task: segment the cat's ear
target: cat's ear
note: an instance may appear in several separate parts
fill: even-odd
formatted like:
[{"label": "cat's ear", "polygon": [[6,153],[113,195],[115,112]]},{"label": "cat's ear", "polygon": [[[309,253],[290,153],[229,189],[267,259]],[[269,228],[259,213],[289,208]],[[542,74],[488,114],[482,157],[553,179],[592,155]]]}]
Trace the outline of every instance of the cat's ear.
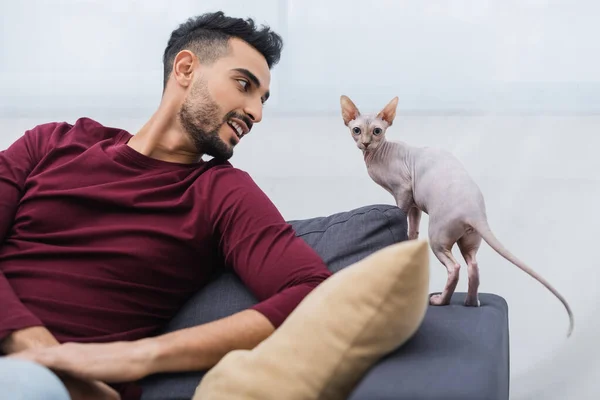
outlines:
[{"label": "cat's ear", "polygon": [[396,115],[396,110],[399,98],[396,96],[378,113],[377,117],[385,121],[391,126]]},{"label": "cat's ear", "polygon": [[347,126],[349,122],[357,118],[360,114],[359,110],[351,100],[346,95],[342,95],[340,99],[343,120],[345,125]]}]

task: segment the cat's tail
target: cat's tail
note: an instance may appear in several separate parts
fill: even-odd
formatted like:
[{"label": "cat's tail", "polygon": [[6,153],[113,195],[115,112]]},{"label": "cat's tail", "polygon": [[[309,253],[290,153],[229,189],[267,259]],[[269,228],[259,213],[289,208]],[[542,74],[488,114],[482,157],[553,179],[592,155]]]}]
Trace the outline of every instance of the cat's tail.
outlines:
[{"label": "cat's tail", "polygon": [[535,279],[543,285],[559,299],[565,307],[569,317],[570,324],[567,336],[568,338],[570,336],[574,328],[574,317],[571,308],[566,300],[553,286],[540,275],[515,256],[499,242],[491,230],[488,224],[485,220],[476,220],[468,224],[479,233],[485,242],[499,254]]}]

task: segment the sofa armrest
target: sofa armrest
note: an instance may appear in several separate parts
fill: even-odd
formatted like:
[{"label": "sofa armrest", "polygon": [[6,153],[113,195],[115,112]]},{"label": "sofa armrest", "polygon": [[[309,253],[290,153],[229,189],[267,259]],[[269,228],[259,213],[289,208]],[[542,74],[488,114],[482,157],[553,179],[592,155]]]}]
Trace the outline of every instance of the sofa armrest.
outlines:
[{"label": "sofa armrest", "polygon": [[465,307],[463,303],[467,294],[456,292],[449,306],[429,306],[424,320],[418,331],[408,342],[373,366],[360,382],[348,400],[447,400],[451,399],[472,400],[509,400],[509,340],[508,307],[506,302],[502,297],[492,294],[480,293],[481,308]]}]

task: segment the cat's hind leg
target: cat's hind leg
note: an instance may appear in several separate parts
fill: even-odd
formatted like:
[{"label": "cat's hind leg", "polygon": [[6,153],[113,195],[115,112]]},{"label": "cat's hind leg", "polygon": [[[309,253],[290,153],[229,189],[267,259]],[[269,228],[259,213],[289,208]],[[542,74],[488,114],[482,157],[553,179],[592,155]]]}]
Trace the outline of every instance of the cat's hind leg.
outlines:
[{"label": "cat's hind leg", "polygon": [[459,281],[460,265],[453,256],[452,252],[452,248],[464,233],[464,229],[453,229],[450,231],[437,229],[430,226],[429,235],[431,248],[434,254],[446,269],[448,274],[446,283],[442,293],[430,296],[430,304],[439,306],[444,305],[448,305]]},{"label": "cat's hind leg", "polygon": [[480,235],[475,231],[466,232],[459,240],[457,244],[467,264],[468,278],[468,291],[465,303],[466,306],[472,306],[476,307],[480,305],[478,297],[479,279],[479,270],[476,258],[476,254],[480,246],[482,239]]}]

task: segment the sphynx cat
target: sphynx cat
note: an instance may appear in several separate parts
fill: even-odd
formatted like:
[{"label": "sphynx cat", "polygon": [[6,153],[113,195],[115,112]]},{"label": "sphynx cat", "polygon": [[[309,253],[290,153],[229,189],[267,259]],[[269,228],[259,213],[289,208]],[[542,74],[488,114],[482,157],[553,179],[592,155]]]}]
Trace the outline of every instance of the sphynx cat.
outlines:
[{"label": "sphynx cat", "polygon": [[384,135],[395,119],[398,97],[393,98],[377,115],[361,115],[357,107],[348,97],[343,95],[340,99],[343,120],[356,144],[363,153],[368,173],[372,180],[386,190],[393,196],[398,207],[408,216],[408,240],[418,239],[422,211],[429,216],[428,234],[431,250],[447,270],[448,276],[443,292],[430,297],[430,305],[448,305],[458,283],[460,265],[453,256],[451,250],[456,242],[467,265],[468,287],[465,305],[478,307],[479,271],[476,255],[482,239],[502,256],[541,283],[561,301],[568,313],[570,324],[567,336],[571,335],[574,325],[574,319],[569,303],[547,281],[508,251],[493,234],[488,224],[484,199],[479,187],[469,175],[461,163],[449,152],[439,149],[427,147],[414,147],[402,142],[387,141]]}]

